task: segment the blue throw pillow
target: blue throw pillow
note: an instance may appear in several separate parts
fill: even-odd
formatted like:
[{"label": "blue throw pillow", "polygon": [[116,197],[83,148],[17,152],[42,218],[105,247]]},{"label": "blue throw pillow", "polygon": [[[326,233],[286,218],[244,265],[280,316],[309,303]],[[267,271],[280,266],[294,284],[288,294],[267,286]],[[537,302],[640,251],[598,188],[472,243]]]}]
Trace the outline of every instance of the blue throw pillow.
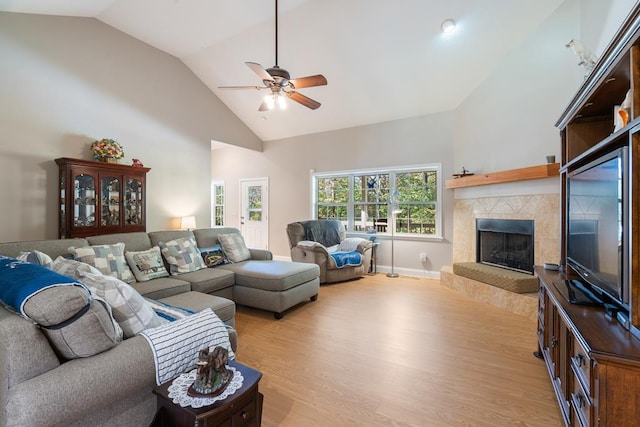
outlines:
[{"label": "blue throw pillow", "polygon": [[207,267],[215,267],[221,265],[228,264],[229,261],[223,251],[220,244],[214,245],[216,246],[205,248],[198,248],[202,256],[204,262]]}]

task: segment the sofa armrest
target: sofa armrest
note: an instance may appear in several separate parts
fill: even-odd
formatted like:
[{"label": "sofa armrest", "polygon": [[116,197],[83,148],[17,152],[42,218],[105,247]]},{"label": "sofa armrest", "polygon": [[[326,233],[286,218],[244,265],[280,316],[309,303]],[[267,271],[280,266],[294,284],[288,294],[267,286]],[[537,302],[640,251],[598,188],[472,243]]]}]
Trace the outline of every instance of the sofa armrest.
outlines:
[{"label": "sofa armrest", "polygon": [[365,254],[366,251],[370,251],[373,248],[374,244],[373,242],[367,239],[362,239],[362,242],[359,243],[356,249],[356,250],[362,254]]},{"label": "sofa armrest", "polygon": [[254,260],[271,260],[273,259],[273,255],[271,251],[263,249],[259,249],[249,248],[249,251],[251,255],[251,259]]},{"label": "sofa armrest", "polygon": [[143,393],[150,393],[155,384],[155,366],[152,352],[145,339],[141,335],[126,340],[108,351],[86,358],[74,359],[44,373],[14,386],[9,391],[9,404],[6,410],[6,415],[16,425],[66,425],[77,419],[82,418],[120,401],[124,396],[139,395]]}]

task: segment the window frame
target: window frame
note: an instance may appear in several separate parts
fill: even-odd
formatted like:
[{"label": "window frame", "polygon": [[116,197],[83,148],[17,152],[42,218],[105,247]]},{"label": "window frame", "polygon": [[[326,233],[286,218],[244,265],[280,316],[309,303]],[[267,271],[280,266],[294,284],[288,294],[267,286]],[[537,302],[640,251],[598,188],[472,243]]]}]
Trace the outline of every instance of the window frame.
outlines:
[{"label": "window frame", "polygon": [[[318,178],[333,178],[348,177],[349,199],[347,205],[347,215],[346,226],[348,235],[361,236],[368,236],[367,231],[355,231],[355,224],[360,222],[360,218],[355,218],[354,205],[367,204],[363,201],[354,201],[354,184],[356,176],[389,174],[389,195],[387,203],[389,213],[392,205],[391,196],[397,188],[396,175],[401,173],[422,172],[436,172],[436,179],[435,222],[435,234],[402,233],[396,230],[393,234],[395,238],[406,240],[442,240],[442,206],[443,190],[442,163],[429,163],[425,164],[393,167],[362,169],[342,171],[318,172],[311,173],[310,181],[311,193],[311,218],[317,219],[318,205]],[[391,230],[388,226],[386,232],[377,231],[376,236],[392,236]],[[399,201],[401,206],[407,203]]]}]

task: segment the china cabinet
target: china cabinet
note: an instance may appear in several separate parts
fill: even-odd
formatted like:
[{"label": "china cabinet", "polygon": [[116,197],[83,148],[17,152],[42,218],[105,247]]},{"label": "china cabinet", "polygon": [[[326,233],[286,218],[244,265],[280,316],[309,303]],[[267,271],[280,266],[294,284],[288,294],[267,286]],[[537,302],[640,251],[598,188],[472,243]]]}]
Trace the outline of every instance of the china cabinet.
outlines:
[{"label": "china cabinet", "polygon": [[59,158],[55,160],[59,168],[59,238],[80,237],[125,232],[146,231],[146,221],[145,217],[146,177],[149,168],[67,158]]}]

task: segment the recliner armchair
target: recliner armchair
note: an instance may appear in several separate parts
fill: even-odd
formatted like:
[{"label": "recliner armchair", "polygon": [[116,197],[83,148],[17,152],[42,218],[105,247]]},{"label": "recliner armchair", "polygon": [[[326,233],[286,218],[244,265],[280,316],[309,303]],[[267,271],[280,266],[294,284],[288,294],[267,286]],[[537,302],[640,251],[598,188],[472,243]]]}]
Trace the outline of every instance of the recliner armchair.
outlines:
[{"label": "recliner armchair", "polygon": [[[318,264],[320,268],[320,283],[329,283],[343,281],[361,277],[369,271],[373,244],[370,240],[357,237],[347,238],[344,226],[339,220],[310,220],[291,223],[287,225],[287,233],[289,240],[292,261]],[[357,265],[345,265],[340,268],[331,253],[340,252],[349,252],[356,251],[361,255],[361,262]]]}]

